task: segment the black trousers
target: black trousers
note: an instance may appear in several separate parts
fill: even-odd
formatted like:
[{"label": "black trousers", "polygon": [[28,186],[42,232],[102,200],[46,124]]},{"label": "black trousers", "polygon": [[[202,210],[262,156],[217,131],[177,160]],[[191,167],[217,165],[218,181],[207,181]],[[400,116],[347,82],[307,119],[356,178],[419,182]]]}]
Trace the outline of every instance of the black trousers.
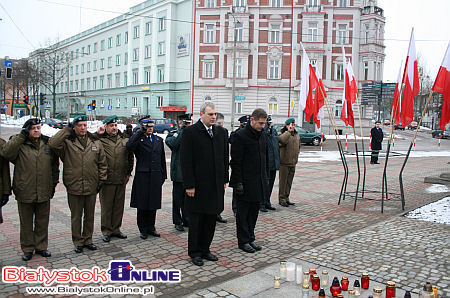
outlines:
[{"label": "black trousers", "polygon": [[183,188],[183,183],[181,182],[173,182],[172,201],[172,216],[173,224],[176,225],[181,225],[188,226],[188,217],[184,206],[185,196],[185,192]]},{"label": "black trousers", "polygon": [[254,231],[256,224],[259,212],[260,202],[250,202],[237,199],[236,227],[238,241],[238,245],[241,246],[246,243],[253,242],[255,239]]},{"label": "black trousers", "polygon": [[137,223],[139,230],[141,234],[147,234],[155,230],[156,210],[142,210],[138,209],[137,212]]},{"label": "black trousers", "polygon": [[210,252],[210,246],[212,242],[214,235],[216,223],[217,214],[207,214],[191,212],[189,215],[188,247],[188,254],[191,258],[196,257],[201,257],[206,254]]},{"label": "black trousers", "polygon": [[379,162],[378,161],[379,150],[372,150],[371,155],[371,163]]},{"label": "black trousers", "polygon": [[237,194],[236,196],[233,188],[232,199],[232,210],[234,214],[235,215],[236,215],[237,209]]},{"label": "black trousers", "polygon": [[276,176],[276,171],[278,170],[270,170],[269,177],[269,181],[267,197],[266,197],[264,202],[261,203],[261,207],[269,207],[271,206],[270,197],[271,199],[271,194],[273,189],[274,183]]}]

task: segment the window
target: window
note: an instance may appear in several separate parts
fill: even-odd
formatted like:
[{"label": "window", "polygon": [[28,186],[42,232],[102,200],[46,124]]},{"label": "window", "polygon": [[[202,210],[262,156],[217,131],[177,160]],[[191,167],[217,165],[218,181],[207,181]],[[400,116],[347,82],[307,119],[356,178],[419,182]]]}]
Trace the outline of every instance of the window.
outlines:
[{"label": "window", "polygon": [[113,44],[113,39],[114,38],[110,37],[108,39],[108,49],[111,48],[112,48]]},{"label": "window", "polygon": [[270,39],[269,42],[272,43],[280,43],[280,29],[281,27],[278,23],[277,25],[271,24],[270,26],[270,30],[269,35]]},{"label": "window", "polygon": [[206,7],[210,8],[214,8],[215,6],[215,1],[217,0],[207,0],[206,5]]},{"label": "window", "polygon": [[203,77],[206,78],[214,78],[214,62],[212,61],[207,61],[209,62],[204,62],[204,66]]},{"label": "window", "polygon": [[208,95],[204,97],[204,101],[212,101],[212,100],[211,96]]},{"label": "window", "polygon": [[76,65],[75,68],[75,74],[78,75],[79,73],[79,65]]},{"label": "window", "polygon": [[145,58],[150,58],[151,56],[151,45],[146,45],[145,48]]},{"label": "window", "polygon": [[97,88],[97,77],[94,77],[92,83],[93,81],[93,87],[92,85],[93,88],[91,89],[96,90]]},{"label": "window", "polygon": [[369,64],[368,62],[364,62],[364,80],[368,80],[369,68]]},{"label": "window", "polygon": [[245,7],[245,0],[234,0],[234,6],[239,7]]},{"label": "window", "polygon": [[133,61],[138,61],[139,59],[139,48],[135,48],[134,50],[133,48]]},{"label": "window", "polygon": [[163,41],[164,42],[159,42],[158,45],[158,55],[164,55],[165,53],[165,42]]},{"label": "window", "polygon": [[119,54],[117,55],[116,56],[116,66],[120,66],[121,60],[121,55]]},{"label": "window", "polygon": [[166,18],[165,16],[158,19],[158,27],[159,31],[163,31],[166,30]]},{"label": "window", "polygon": [[77,79],[75,82],[75,90],[73,91],[78,91],[79,89],[79,82]]},{"label": "window", "polygon": [[84,67],[85,69],[84,64],[85,63],[81,64],[81,72],[83,75],[84,72]]},{"label": "window", "polygon": [[281,5],[281,0],[270,0],[270,6],[273,7],[280,7]]},{"label": "window", "polygon": [[215,34],[214,25],[212,24],[206,24],[205,37],[205,42],[208,43],[214,43],[215,41]]},{"label": "window", "polygon": [[99,88],[102,89],[104,88],[104,76],[100,76],[99,83]]},{"label": "window", "polygon": [[315,73],[317,73],[317,60],[315,59],[311,59],[310,62],[311,65],[314,70]]},{"label": "window", "polygon": [[157,96],[157,107],[162,107],[163,105],[163,96]]},{"label": "window", "polygon": [[337,100],[335,106],[335,117],[340,117],[341,113],[343,107],[342,102],[341,100]]},{"label": "window", "polygon": [[73,90],[73,81],[70,81],[70,92],[74,91]]},{"label": "window", "polygon": [[91,82],[90,78],[87,78],[86,81],[86,90],[89,91],[91,86],[90,87],[90,82]]},{"label": "window", "polygon": [[105,101],[103,98],[101,101],[101,108],[104,108],[105,106]]},{"label": "window", "polygon": [[160,83],[164,82],[164,66],[158,66],[157,71],[157,79],[158,83]]},{"label": "window", "polygon": [[105,40],[101,40],[100,45],[100,50],[103,51],[105,50]]},{"label": "window", "polygon": [[344,75],[343,64],[336,64],[336,74],[335,79],[338,80],[344,80]]},{"label": "window", "polygon": [[242,102],[238,101],[235,101],[235,113],[239,113],[238,114],[242,113]]},{"label": "window", "polygon": [[81,56],[82,58],[85,54],[85,47],[82,47],[81,50]]},{"label": "window", "polygon": [[270,60],[269,67],[269,79],[280,79],[280,61],[278,60]]},{"label": "window", "polygon": [[133,32],[133,38],[139,38],[139,25],[135,26],[134,25]]},{"label": "window", "polygon": [[138,70],[133,70],[132,75],[132,83],[133,85],[137,85],[139,84],[138,79]]},{"label": "window", "polygon": [[364,39],[366,44],[369,43],[369,28],[370,30],[369,24],[365,24],[365,26]]},{"label": "window", "polygon": [[127,65],[128,63],[128,55],[127,51],[124,55],[124,65]]},{"label": "window", "polygon": [[116,46],[120,46],[121,44],[121,34],[117,34],[116,37]]},{"label": "window", "polygon": [[95,43],[94,44],[93,52],[96,53],[97,53],[98,43],[97,42]]},{"label": "window", "polygon": [[76,49],[76,58],[80,57],[79,56],[79,49]]},{"label": "window", "polygon": [[112,58],[110,55],[107,59],[109,60],[107,60],[108,66],[108,68],[111,68],[112,66]]},{"label": "window", "polygon": [[96,71],[97,69],[97,60],[94,60],[93,65],[93,71]]},{"label": "window", "polygon": [[112,107],[112,99],[110,99],[112,98],[108,99],[108,107]]},{"label": "window", "polygon": [[123,84],[125,88],[128,84],[128,79],[127,81],[128,76],[127,78],[127,73],[125,70],[123,78]]},{"label": "window", "polygon": [[127,44],[128,42],[128,31],[126,31],[124,35],[124,43]]},{"label": "window", "polygon": [[349,4],[347,4],[347,0],[339,0],[338,3],[340,7],[345,7]]},{"label": "window", "polygon": [[80,91],[84,91],[84,81],[85,83],[84,79],[81,79],[80,82]]},{"label": "window", "polygon": [[237,22],[235,25],[234,36],[234,40],[237,41],[242,41],[243,39],[243,24],[241,22]]},{"label": "window", "polygon": [[375,42],[378,42],[379,29],[379,25],[377,24],[375,24]]},{"label": "window", "polygon": [[91,50],[91,45],[88,45],[87,48],[87,54],[90,54]]},{"label": "window", "polygon": [[272,114],[271,115],[277,114],[278,110],[278,106],[277,99],[274,97],[273,97],[269,99],[268,114]]},{"label": "window", "polygon": [[339,24],[338,29],[338,43],[341,44],[345,44],[347,41],[347,25],[345,24]]},{"label": "window", "polygon": [[87,72],[89,72],[91,71],[91,62],[87,62],[86,66],[87,70],[86,68]]},{"label": "window", "polygon": [[383,37],[384,39],[383,32],[383,26],[381,25],[379,26],[378,35],[378,42],[381,43],[383,42]]},{"label": "window", "polygon": [[147,22],[145,25],[145,33],[146,35],[150,35],[152,30],[152,22]]},{"label": "window", "polygon": [[242,78],[243,76],[243,62],[241,58],[237,58],[236,61],[236,67],[235,74],[237,78]]},{"label": "window", "polygon": [[74,70],[73,72],[74,68],[72,65],[70,68],[70,75],[73,75],[74,74]]},{"label": "window", "polygon": [[100,60],[100,69],[104,69],[105,59],[103,58],[101,59]]},{"label": "window", "polygon": [[311,7],[315,7],[319,6],[319,0],[308,0],[307,3],[307,5]]},{"label": "window", "polygon": [[120,108],[120,98],[117,98],[116,101],[116,108]]},{"label": "window", "polygon": [[133,107],[137,107],[138,105],[138,98],[136,97],[132,97]]},{"label": "window", "polygon": [[112,88],[112,75],[108,75],[107,78],[107,88]]},{"label": "window", "polygon": [[118,88],[120,87],[120,73],[116,73],[115,76],[115,87]]},{"label": "window", "polygon": [[308,41],[311,42],[317,42],[318,40],[318,23],[316,22],[309,22],[308,25]]},{"label": "window", "polygon": [[377,79],[378,81],[381,80],[381,62],[378,62],[377,69]]},{"label": "window", "polygon": [[151,74],[151,70],[148,68],[144,70],[145,84],[150,84]]}]

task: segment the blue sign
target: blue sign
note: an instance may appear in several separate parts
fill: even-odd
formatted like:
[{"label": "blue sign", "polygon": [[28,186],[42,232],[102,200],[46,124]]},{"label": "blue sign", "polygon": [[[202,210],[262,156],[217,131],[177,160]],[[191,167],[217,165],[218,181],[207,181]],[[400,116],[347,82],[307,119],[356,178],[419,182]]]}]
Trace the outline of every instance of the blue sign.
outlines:
[{"label": "blue sign", "polygon": [[92,109],[91,105],[88,105],[87,110],[89,111],[93,110]]},{"label": "blue sign", "polygon": [[8,109],[8,105],[6,104],[5,103],[2,107],[2,109]]},{"label": "blue sign", "polygon": [[51,101],[47,101],[46,104],[46,108],[51,108]]},{"label": "blue sign", "polygon": [[235,100],[245,100],[245,96],[235,96]]},{"label": "blue sign", "polygon": [[4,63],[5,67],[12,67],[12,61],[10,60],[5,60]]},{"label": "blue sign", "polygon": [[112,110],[112,106],[108,106],[108,110]]}]

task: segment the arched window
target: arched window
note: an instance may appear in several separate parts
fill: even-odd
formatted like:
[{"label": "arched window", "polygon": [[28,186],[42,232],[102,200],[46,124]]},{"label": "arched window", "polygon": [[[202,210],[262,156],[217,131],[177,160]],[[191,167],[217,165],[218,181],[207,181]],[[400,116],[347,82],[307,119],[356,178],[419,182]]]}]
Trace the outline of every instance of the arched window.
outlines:
[{"label": "arched window", "polygon": [[212,101],[212,100],[211,96],[208,95],[204,97],[204,101]]},{"label": "arched window", "polygon": [[272,115],[277,114],[278,110],[278,103],[276,98],[275,97],[271,97],[269,100],[268,105],[268,114]]},{"label": "arched window", "polygon": [[340,117],[342,108],[342,100],[336,100],[335,109],[335,117]]}]

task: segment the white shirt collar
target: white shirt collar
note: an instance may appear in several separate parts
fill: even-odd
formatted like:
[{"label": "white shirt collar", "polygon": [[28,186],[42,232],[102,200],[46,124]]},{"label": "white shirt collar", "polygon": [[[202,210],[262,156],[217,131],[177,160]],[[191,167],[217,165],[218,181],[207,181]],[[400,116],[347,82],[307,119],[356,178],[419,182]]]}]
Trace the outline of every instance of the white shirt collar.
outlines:
[{"label": "white shirt collar", "polygon": [[203,124],[206,129],[206,130],[211,129],[212,129],[212,126],[208,127],[204,124],[202,120],[200,118],[201,123]]}]

